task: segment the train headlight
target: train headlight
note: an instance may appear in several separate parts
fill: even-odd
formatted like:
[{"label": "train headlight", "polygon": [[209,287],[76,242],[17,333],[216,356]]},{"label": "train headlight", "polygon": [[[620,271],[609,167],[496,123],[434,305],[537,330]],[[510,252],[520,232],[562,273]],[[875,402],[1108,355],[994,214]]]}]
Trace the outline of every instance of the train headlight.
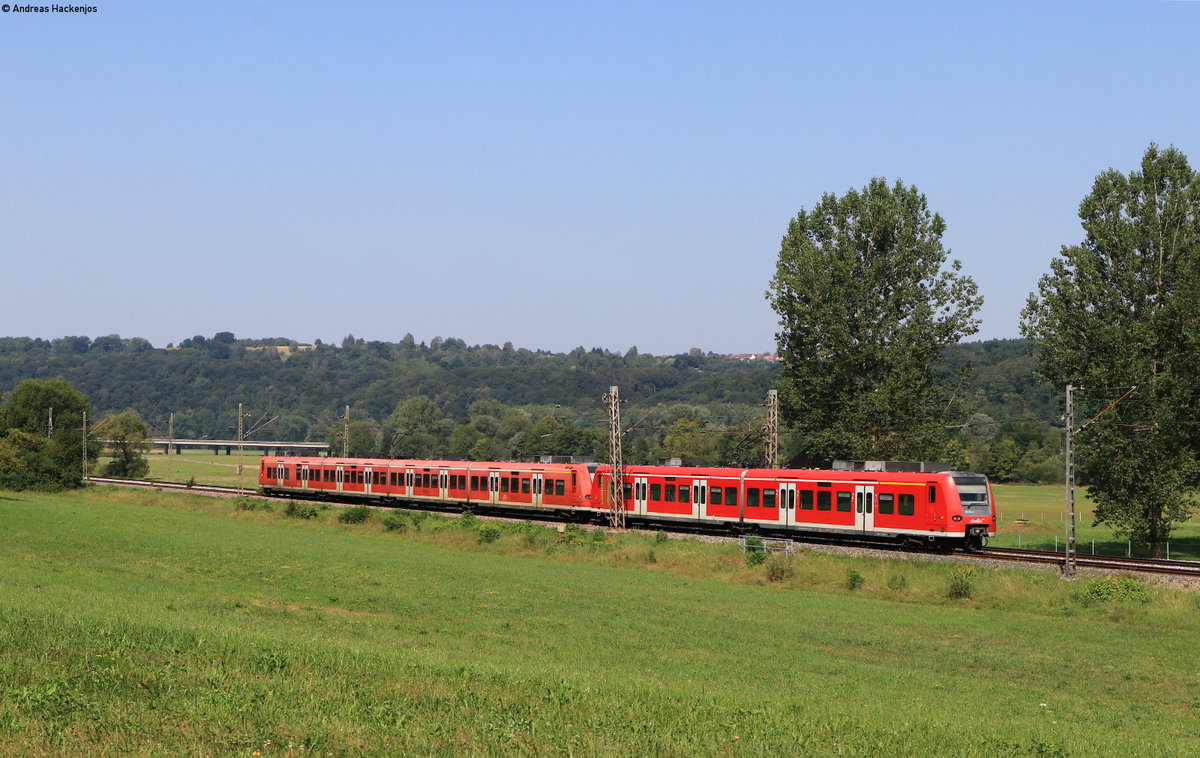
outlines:
[{"label": "train headlight", "polygon": [[964,518],[960,515],[954,515],[951,519],[955,522],[961,522]]}]

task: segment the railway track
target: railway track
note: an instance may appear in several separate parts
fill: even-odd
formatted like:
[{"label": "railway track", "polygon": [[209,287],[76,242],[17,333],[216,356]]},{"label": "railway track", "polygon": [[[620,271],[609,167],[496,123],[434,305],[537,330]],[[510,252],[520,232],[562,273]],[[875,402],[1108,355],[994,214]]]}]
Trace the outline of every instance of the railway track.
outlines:
[{"label": "railway track", "polygon": [[87,479],[88,483],[96,484],[143,488],[186,491],[202,494],[233,495],[259,495],[257,489],[251,489],[210,485],[189,485],[180,483],[151,480],[144,480],[98,477],[92,476]]},{"label": "railway track", "polygon": [[[1076,564],[1078,568],[1176,576],[1200,579],[1200,562],[1134,558],[1076,554]],[[97,477],[89,477],[88,482],[96,484],[182,491],[223,496],[235,496],[239,495],[265,497],[255,489],[207,485],[191,485],[171,482]],[[1063,566],[1065,559],[1064,555],[1057,552],[1007,548],[985,548],[955,555],[966,558],[1038,565]],[[890,544],[836,541],[818,538],[811,541],[814,545],[835,544],[870,550],[894,552],[909,550],[904,547]],[[700,530],[685,526],[678,531],[694,534],[699,533],[715,535],[712,530]],[[520,514],[511,518],[526,521],[534,514]],[[509,514],[498,514],[502,519]],[[448,512],[458,509],[444,509]]]},{"label": "railway track", "polygon": [[[1200,578],[1200,562],[1094,555],[1086,555],[1076,554],[1076,565],[1080,568],[1157,574]],[[986,548],[981,550],[974,551],[974,555],[991,560],[1047,565],[1063,565],[1065,561],[1064,553],[1004,548]]]}]

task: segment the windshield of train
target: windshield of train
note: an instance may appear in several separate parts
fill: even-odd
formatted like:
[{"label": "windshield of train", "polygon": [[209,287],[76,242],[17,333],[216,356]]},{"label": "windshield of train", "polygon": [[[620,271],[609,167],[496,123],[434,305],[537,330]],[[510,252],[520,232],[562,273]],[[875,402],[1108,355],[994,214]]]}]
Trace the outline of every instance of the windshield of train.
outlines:
[{"label": "windshield of train", "polygon": [[985,476],[974,474],[955,474],[953,479],[961,499],[964,515],[973,516],[989,515],[990,511],[987,480]]}]

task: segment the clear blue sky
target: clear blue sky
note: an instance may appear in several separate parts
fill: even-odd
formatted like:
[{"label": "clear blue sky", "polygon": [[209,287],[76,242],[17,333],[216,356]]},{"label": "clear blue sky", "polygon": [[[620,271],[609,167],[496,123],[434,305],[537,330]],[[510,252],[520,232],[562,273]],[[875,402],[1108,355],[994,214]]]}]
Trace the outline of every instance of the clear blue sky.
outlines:
[{"label": "clear blue sky", "polygon": [[659,353],[772,351],[777,323],[764,297],[788,219],[829,191],[841,193],[878,175],[916,185],[949,224],[945,242],[986,296],[978,338],[1017,337],[1020,307],[1060,246],[1080,241],[1077,206],[1103,169],[1133,170],[1150,141],[1178,146],[1200,168],[1200,2],[598,2],[124,2],[93,0],[94,15],[0,13],[0,230],[4,259],[0,335],[142,335],[159,347],[199,333],[337,341],[348,333],[371,339],[446,337],[559,351],[581,346]]}]

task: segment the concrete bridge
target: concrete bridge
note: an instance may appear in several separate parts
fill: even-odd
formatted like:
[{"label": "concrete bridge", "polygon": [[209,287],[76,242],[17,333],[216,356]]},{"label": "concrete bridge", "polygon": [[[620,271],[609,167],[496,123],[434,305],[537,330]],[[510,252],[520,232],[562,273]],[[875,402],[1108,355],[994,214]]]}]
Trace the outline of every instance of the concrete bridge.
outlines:
[{"label": "concrete bridge", "polygon": [[240,443],[236,440],[176,439],[154,438],[149,441],[157,448],[163,448],[167,454],[179,454],[182,448],[211,448],[216,456],[223,450],[227,456],[240,447],[246,450],[261,450],[265,455],[278,454],[283,451],[292,452],[307,452],[315,456],[328,451],[328,443],[308,442],[276,441],[244,440]]}]

